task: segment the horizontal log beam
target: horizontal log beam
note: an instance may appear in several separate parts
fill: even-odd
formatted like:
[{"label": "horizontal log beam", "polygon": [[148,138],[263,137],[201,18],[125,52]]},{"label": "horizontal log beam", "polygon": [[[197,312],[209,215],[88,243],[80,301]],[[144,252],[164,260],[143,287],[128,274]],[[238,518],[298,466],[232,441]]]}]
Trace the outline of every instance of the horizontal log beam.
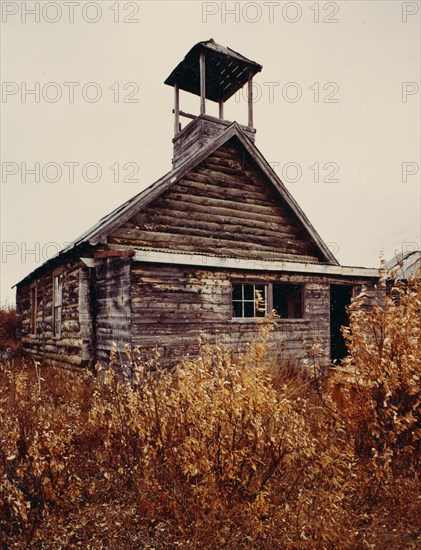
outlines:
[{"label": "horizontal log beam", "polygon": [[[280,250],[275,251],[269,247],[264,247],[260,245],[234,242],[200,237],[192,238],[190,243],[180,242],[180,236],[164,233],[156,234],[150,233],[144,239],[138,238],[134,238],[130,240],[131,246],[138,249],[159,249],[160,252],[172,254],[173,250],[181,248],[186,255],[190,252],[195,255],[198,252],[208,256],[215,254],[215,250],[221,250],[224,254],[247,261],[251,258],[264,258],[267,262],[275,258],[279,260],[293,260],[298,257],[303,262],[313,262],[318,259],[313,256],[309,256],[302,254],[295,254]],[[110,243],[120,245],[128,244],[128,236],[120,237],[117,236],[110,239]]]}]

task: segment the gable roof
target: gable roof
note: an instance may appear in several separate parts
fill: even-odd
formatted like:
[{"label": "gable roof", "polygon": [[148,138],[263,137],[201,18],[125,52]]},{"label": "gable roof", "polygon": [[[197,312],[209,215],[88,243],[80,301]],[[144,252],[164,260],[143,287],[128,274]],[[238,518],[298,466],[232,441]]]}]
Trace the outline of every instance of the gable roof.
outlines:
[{"label": "gable roof", "polygon": [[102,218],[93,226],[62,250],[55,256],[51,258],[29,275],[23,279],[20,283],[27,279],[53,261],[75,249],[87,244],[94,246],[107,241],[107,236],[127,221],[135,214],[144,208],[197,166],[210,155],[229,140],[235,137],[249,154],[278,192],[280,196],[291,209],[298,219],[325,259],[327,264],[339,265],[337,260],[316,231],[306,216],[273,169],[255,145],[248,137],[237,122],[233,122],[223,132],[207,145],[202,148],[171,171],[163,176],[141,192],[130,199]]}]

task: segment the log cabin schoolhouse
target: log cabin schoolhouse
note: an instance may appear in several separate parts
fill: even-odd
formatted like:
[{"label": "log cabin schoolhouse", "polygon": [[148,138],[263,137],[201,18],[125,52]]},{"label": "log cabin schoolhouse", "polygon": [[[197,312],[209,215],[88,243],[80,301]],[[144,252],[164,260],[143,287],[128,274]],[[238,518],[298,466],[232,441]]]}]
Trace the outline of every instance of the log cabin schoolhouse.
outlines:
[{"label": "log cabin schoolhouse", "polygon": [[[330,250],[255,144],[255,130],[253,124],[253,76],[262,69],[261,65],[228,48],[218,45],[212,39],[195,45],[164,82],[175,89],[173,170],[113,211],[57,255],[39,267],[17,284],[17,309],[21,319],[21,339],[25,350],[44,364],[82,366],[108,362],[113,343],[122,351],[126,345],[148,351],[158,349],[163,364],[172,364],[186,354],[193,356],[198,352],[198,334],[216,338],[239,351],[255,336],[259,326],[258,319],[274,309],[279,316],[272,337],[276,352],[299,363],[305,359],[307,352],[304,343],[318,339],[328,359],[340,359],[345,353],[340,327],[346,323],[346,305],[363,287],[367,295],[373,292],[379,277],[379,270],[340,266]],[[245,85],[248,98],[247,126],[224,119],[224,103]],[[200,110],[198,116],[180,111],[180,90],[200,96]],[[219,104],[219,117],[206,114],[206,100]],[[185,116],[189,121],[182,129],[180,119]]]}]

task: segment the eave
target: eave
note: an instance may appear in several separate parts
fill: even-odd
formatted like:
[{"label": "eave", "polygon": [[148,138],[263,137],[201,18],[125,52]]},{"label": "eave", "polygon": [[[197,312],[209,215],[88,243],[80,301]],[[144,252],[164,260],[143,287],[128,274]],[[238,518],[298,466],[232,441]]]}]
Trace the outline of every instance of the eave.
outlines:
[{"label": "eave", "polygon": [[381,270],[374,268],[356,267],[293,261],[249,259],[219,256],[214,256],[203,254],[177,253],[153,250],[139,249],[135,249],[134,253],[133,260],[137,262],[192,266],[206,268],[218,268],[233,269],[253,271],[265,271],[284,273],[295,273],[317,275],[330,275],[342,277],[372,278],[377,279],[381,277]]}]

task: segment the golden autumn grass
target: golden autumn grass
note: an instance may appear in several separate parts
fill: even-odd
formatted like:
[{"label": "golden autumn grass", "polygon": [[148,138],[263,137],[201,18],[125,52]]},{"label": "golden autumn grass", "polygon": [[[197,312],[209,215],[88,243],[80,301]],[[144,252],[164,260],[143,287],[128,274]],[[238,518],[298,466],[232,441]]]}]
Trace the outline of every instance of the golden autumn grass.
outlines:
[{"label": "golden autumn grass", "polygon": [[202,346],[201,356],[193,361],[185,360],[174,373],[156,370],[154,362],[144,363],[129,355],[124,361],[132,369],[122,368],[114,354],[114,368],[101,369],[98,376],[27,364],[0,368],[0,548],[225,548],[229,549],[326,548],[418,548],[421,544],[419,521],[421,509],[419,474],[420,444],[420,283],[414,280],[400,290],[399,305],[389,299],[368,313],[354,302],[347,337],[350,354],[342,368],[331,371],[329,377],[321,376],[316,364],[307,374],[271,363],[269,337],[274,321],[263,322],[260,334],[243,355],[235,357],[221,346]]}]

